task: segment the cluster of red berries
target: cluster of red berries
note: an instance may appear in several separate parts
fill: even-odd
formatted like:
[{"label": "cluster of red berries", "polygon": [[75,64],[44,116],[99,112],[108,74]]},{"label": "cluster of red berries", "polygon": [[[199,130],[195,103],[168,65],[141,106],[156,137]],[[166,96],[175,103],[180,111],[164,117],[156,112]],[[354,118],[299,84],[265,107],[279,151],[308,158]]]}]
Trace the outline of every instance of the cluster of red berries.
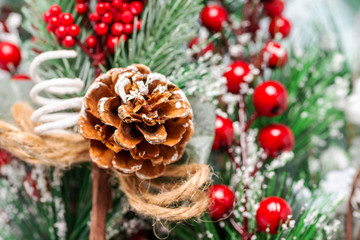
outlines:
[{"label": "cluster of red berries", "polygon": [[284,38],[288,36],[290,32],[291,28],[291,25],[289,21],[285,18],[282,15],[284,8],[284,0],[271,0],[264,3],[264,9],[266,13],[270,18],[271,16],[271,21],[269,27],[269,31],[272,38],[279,36],[279,38]]},{"label": "cluster of red berries", "polygon": [[64,47],[69,48],[73,47],[76,43],[76,39],[80,33],[80,27],[74,23],[74,19],[71,13],[63,13],[59,5],[51,5],[48,11],[43,12],[43,17],[44,21],[48,24],[47,27],[48,31],[53,32],[58,40]]},{"label": "cluster of red berries", "polygon": [[[88,17],[93,24],[96,36],[106,36],[106,45],[112,53],[113,52],[117,43],[122,39],[126,41],[129,35],[131,35],[134,29],[134,19],[142,13],[144,6],[141,1],[131,1],[119,0],[105,1],[103,0],[96,4],[95,8],[95,12],[91,13]],[[97,38],[91,34],[86,40],[86,45],[90,48],[94,48],[97,44]],[[141,26],[141,20],[138,19],[135,26],[136,30],[139,31]]]}]

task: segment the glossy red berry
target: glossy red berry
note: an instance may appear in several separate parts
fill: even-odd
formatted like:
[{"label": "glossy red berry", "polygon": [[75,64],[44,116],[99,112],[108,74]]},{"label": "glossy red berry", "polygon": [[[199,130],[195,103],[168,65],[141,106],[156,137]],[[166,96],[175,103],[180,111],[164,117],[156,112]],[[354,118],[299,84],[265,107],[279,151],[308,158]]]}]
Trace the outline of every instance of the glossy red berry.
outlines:
[{"label": "glossy red berry", "polygon": [[256,220],[257,226],[260,231],[267,232],[269,231],[270,234],[276,234],[281,224],[283,224],[289,221],[291,217],[292,213],[291,207],[289,205],[285,200],[279,197],[268,197],[261,201],[258,209],[256,213]]},{"label": "glossy red berry", "polygon": [[62,11],[60,6],[58,5],[51,5],[49,9],[49,13],[50,12],[52,16],[58,16],[61,12]]},{"label": "glossy red berry", "polygon": [[72,24],[69,28],[68,26],[68,31],[69,35],[75,38],[80,34],[80,27],[78,25],[74,24]]},{"label": "glossy red berry", "polygon": [[56,27],[49,24],[48,26],[47,24],[46,30],[49,32],[54,32],[56,28]]},{"label": "glossy red berry", "polygon": [[124,31],[124,26],[123,24],[119,22],[116,22],[112,25],[111,30],[112,34],[116,36],[120,36]]},{"label": "glossy red berry", "polygon": [[264,4],[264,9],[268,16],[273,17],[280,16],[282,13],[284,9],[284,1],[282,0],[271,0],[265,3]]},{"label": "glossy red berry", "polygon": [[55,31],[55,34],[57,38],[62,39],[66,36],[67,36],[68,32],[67,28],[65,26],[61,25],[57,27]]},{"label": "glossy red berry", "polygon": [[74,21],[73,16],[69,13],[63,13],[59,15],[59,17],[61,24],[66,25],[64,26],[69,26],[74,23]]},{"label": "glossy red berry", "polygon": [[134,19],[134,15],[129,11],[124,11],[121,16],[121,21],[124,23],[132,23]]},{"label": "glossy red berry", "polygon": [[129,6],[130,8],[129,3],[124,2],[122,5],[120,10],[123,12],[129,10]]},{"label": "glossy red berry", "polygon": [[108,24],[108,25],[112,23],[113,19],[113,17],[111,13],[109,12],[107,12],[101,17],[101,21],[106,24]]},{"label": "glossy red berry", "polygon": [[131,2],[129,6],[129,10],[136,16],[140,15],[143,9],[143,5],[142,2],[138,1],[135,1]]},{"label": "glossy red berry", "polygon": [[51,16],[52,18],[52,13],[51,15],[50,11],[45,11],[43,14],[43,19],[45,23],[49,23]]},{"label": "glossy red berry", "polygon": [[125,24],[124,26],[124,30],[125,34],[132,34],[133,30],[133,24],[128,23],[130,24]]},{"label": "glossy red berry", "polygon": [[88,9],[88,8],[87,4],[83,3],[79,3],[77,4],[76,4],[75,8],[77,13],[81,15],[83,15],[87,13]]},{"label": "glossy red berry", "polygon": [[261,147],[263,148],[265,152],[269,157],[274,158],[283,152],[287,151],[291,151],[294,147],[295,141],[293,133],[291,129],[285,125],[279,124],[270,124],[262,129],[259,133],[258,139]]},{"label": "glossy red berry", "polygon": [[256,87],[253,96],[253,101],[256,111],[260,115],[270,117],[274,117],[279,115],[283,113],[286,109],[288,105],[288,93],[285,87],[281,83],[276,81],[271,80],[263,83]]},{"label": "glossy red berry", "polygon": [[209,211],[210,215],[213,220],[219,220],[226,217],[232,210],[234,206],[235,200],[235,196],[233,192],[230,188],[225,185],[223,185],[218,184],[210,187],[209,191],[210,199]]},{"label": "glossy red berry", "polygon": [[69,35],[65,37],[62,41],[62,45],[67,48],[70,48],[74,46],[76,41],[75,40],[72,36]]},{"label": "glossy red berry", "polygon": [[223,24],[227,21],[228,15],[226,11],[222,6],[216,5],[210,5],[205,7],[204,7],[200,14],[201,22],[202,20],[203,25],[213,31],[217,32],[221,31]]},{"label": "glossy red berry", "polygon": [[[215,48],[213,43],[209,42],[209,43],[202,47],[202,50],[201,48],[199,53],[201,57],[202,56],[206,53],[209,52],[214,52],[214,50]],[[199,39],[200,38],[196,37],[192,39],[191,39],[188,45],[189,48],[192,49],[195,47],[199,46],[200,42],[199,43]],[[197,57],[196,53],[195,56],[196,57]]]},{"label": "glossy red berry", "polygon": [[270,68],[283,67],[286,65],[288,56],[287,57],[287,52],[285,48],[281,45],[275,42],[270,41],[266,44],[261,53],[261,57],[263,62]]},{"label": "glossy red berry", "polygon": [[[12,76],[11,79],[15,81],[27,81],[32,79],[27,75],[23,74],[22,74],[16,74]],[[1,149],[0,151],[0,166],[1,164]]]},{"label": "glossy red berry", "polygon": [[142,23],[140,19],[137,19],[136,26],[137,31],[140,31]]},{"label": "glossy red berry", "polygon": [[281,37],[279,38],[285,38],[290,34],[291,26],[290,22],[285,18],[281,16],[277,16],[279,17],[274,17],[271,21],[269,27],[269,31],[272,38],[279,36]]},{"label": "glossy red berry", "polygon": [[106,11],[111,11],[112,7],[112,6],[109,2],[105,2],[104,4]]},{"label": "glossy red berry", "polygon": [[19,65],[21,61],[21,52],[18,46],[15,45],[9,42],[1,42],[0,45],[0,68],[7,71],[11,71]]},{"label": "glossy red berry", "polygon": [[115,8],[121,8],[123,3],[122,4],[122,0],[112,0],[112,6]]},{"label": "glossy red berry", "polygon": [[120,42],[119,38],[117,37],[109,37],[107,41],[107,46],[111,53],[114,53],[116,45]]},{"label": "glossy red berry", "polygon": [[96,46],[97,42],[97,41],[96,37],[95,37],[91,35],[92,36],[87,37],[87,40],[86,38],[85,42],[87,46],[87,47],[92,48],[94,48]]},{"label": "glossy red berry", "polygon": [[94,12],[89,15],[89,19],[94,22],[96,22],[100,21],[100,15],[96,12]]},{"label": "glossy red berry", "polygon": [[53,17],[51,17],[49,21],[49,26],[50,24],[52,28],[55,29],[56,29],[56,27],[60,25],[60,22],[59,17],[55,16]]},{"label": "glossy red berry", "polygon": [[5,165],[7,164],[11,161],[12,155],[8,152],[2,149],[0,149],[0,168]]},{"label": "glossy red berry", "polygon": [[224,117],[217,116],[215,122],[215,135],[214,142],[212,148],[214,150],[218,150],[222,148],[223,147],[229,147],[232,143],[234,139],[234,135],[233,122],[228,118],[222,118]]},{"label": "glossy red berry", "polygon": [[121,35],[119,39],[120,39],[120,41],[126,42],[128,40],[128,36],[126,34],[122,34],[124,35]]},{"label": "glossy red berry", "polygon": [[105,4],[106,3],[101,2],[99,3],[97,3],[95,7],[95,11],[100,15],[103,15],[107,10]]},{"label": "glossy red berry", "polygon": [[234,94],[238,94],[240,90],[240,84],[245,83],[248,79],[245,78],[251,76],[251,70],[248,63],[246,62],[240,61],[236,61],[229,65],[227,69],[228,69],[224,74],[224,75],[227,80],[227,85],[228,91]]},{"label": "glossy red berry", "polygon": [[102,36],[106,35],[107,34],[109,29],[108,25],[107,25],[104,23],[98,23],[95,28],[95,30],[97,34],[97,35]]}]

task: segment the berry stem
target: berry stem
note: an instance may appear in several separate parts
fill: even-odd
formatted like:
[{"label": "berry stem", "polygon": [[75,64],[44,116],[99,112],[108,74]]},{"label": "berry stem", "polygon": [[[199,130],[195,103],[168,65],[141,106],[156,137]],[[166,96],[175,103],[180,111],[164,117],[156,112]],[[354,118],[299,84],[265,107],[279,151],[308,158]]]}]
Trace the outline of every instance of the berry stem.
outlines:
[{"label": "berry stem", "polygon": [[253,171],[250,176],[253,177],[254,177],[254,176],[261,168],[265,163],[268,158],[267,154],[265,154],[265,155],[261,157],[259,162],[255,165],[255,169]]},{"label": "berry stem", "polygon": [[259,115],[257,112],[254,112],[251,116],[249,120],[246,125],[245,130],[245,131],[249,131],[248,130],[256,119],[260,116]]},{"label": "berry stem", "polygon": [[235,167],[235,169],[240,169],[240,165],[235,161],[235,158],[233,152],[234,151],[233,148],[228,148],[227,151],[228,154]]}]

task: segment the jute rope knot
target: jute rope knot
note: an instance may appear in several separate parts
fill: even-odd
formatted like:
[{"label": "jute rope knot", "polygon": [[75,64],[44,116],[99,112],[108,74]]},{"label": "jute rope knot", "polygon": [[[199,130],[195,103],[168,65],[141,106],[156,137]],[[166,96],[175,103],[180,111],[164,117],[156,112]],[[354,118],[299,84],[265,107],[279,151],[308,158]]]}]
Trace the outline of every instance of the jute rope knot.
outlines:
[{"label": "jute rope knot", "polygon": [[[200,216],[207,209],[209,202],[206,190],[211,182],[211,171],[207,165],[201,164],[194,163],[185,165],[169,165],[161,180],[157,179],[149,181],[145,181],[133,176],[125,176],[115,172],[115,176],[119,179],[121,188],[126,195],[130,204],[135,210],[141,214],[155,218],[170,221],[181,221]],[[0,121],[0,143],[1,147],[12,154],[16,157],[30,164],[40,164],[49,166],[68,167],[81,162],[90,162],[89,151],[89,142],[80,135],[75,133],[40,136],[35,133],[34,129],[37,124],[30,120],[33,110],[29,104],[25,103],[16,103],[12,109],[12,114],[16,125]]]}]

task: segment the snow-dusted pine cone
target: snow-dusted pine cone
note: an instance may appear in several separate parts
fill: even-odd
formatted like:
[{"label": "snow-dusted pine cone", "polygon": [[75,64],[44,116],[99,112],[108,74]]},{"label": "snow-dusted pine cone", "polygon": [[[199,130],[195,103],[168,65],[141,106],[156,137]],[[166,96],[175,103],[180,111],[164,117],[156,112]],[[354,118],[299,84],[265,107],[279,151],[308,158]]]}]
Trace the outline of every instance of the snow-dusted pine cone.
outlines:
[{"label": "snow-dusted pine cone", "polygon": [[183,153],[186,144],[190,139],[193,133],[192,112],[191,107],[186,97],[180,89],[160,74],[151,72],[149,68],[143,65],[137,64],[124,68],[113,69],[99,76],[89,88],[85,96],[79,119],[79,131],[86,138],[91,139],[90,156],[99,167],[107,169],[115,169],[122,173],[131,175],[135,174],[139,177],[145,179],[155,178],[162,175],[167,165],[179,160]]}]

